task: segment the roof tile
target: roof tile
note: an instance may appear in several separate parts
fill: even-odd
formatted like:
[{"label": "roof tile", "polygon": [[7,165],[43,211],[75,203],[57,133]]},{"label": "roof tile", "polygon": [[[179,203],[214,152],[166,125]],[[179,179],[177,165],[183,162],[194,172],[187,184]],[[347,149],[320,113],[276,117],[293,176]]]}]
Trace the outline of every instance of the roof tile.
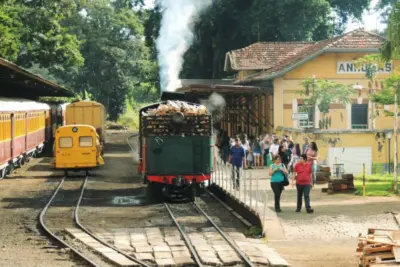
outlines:
[{"label": "roof tile", "polygon": [[269,75],[282,70],[306,58],[327,48],[350,49],[380,48],[385,41],[383,37],[367,32],[362,29],[359,29],[331,39],[315,42],[259,42],[242,49],[230,51],[227,55],[227,59],[231,62],[225,62],[231,64],[230,68],[234,70],[261,70],[263,71],[251,79],[262,79]]}]

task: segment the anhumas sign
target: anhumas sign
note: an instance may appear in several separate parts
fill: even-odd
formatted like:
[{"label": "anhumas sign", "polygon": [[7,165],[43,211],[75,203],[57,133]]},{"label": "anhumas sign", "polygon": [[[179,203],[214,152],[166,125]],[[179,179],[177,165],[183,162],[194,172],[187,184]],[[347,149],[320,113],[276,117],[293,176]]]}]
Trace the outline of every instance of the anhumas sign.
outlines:
[{"label": "anhumas sign", "polygon": [[[337,73],[340,74],[356,74],[365,73],[366,71],[366,65],[364,65],[360,68],[357,68],[355,63],[353,62],[337,62]],[[392,63],[385,63],[383,67],[379,68],[378,72],[381,73],[391,73],[393,69],[393,67]]]}]

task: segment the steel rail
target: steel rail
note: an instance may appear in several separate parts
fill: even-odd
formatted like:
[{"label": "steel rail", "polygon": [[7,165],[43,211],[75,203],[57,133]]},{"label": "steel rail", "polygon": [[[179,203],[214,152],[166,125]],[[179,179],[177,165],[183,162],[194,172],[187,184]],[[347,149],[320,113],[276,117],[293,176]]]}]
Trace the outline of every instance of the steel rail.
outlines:
[{"label": "steel rail", "polygon": [[89,230],[80,223],[78,211],[82,200],[88,179],[88,176],[86,176],[83,184],[82,185],[80,196],[76,205],[74,212],[74,220],[77,226],[93,238],[102,244],[110,248],[129,259],[141,265],[142,266],[149,267],[151,266],[125,253],[114,246],[102,240]]},{"label": "steel rail", "polygon": [[170,216],[177,227],[190,251],[194,258],[196,262],[199,267],[203,267],[203,265],[201,262],[197,253],[194,249],[187,235],[181,227],[177,221],[172,211],[169,206],[169,204],[165,202],[164,204]]},{"label": "steel rail", "polygon": [[219,226],[215,224],[215,223],[208,215],[204,210],[200,208],[200,207],[197,203],[193,202],[192,203],[200,213],[202,213],[212,225],[223,237],[230,245],[230,246],[234,248],[234,249],[240,256],[243,260],[248,266],[253,267],[255,266],[234,242],[229,239],[229,238]]},{"label": "steel rail", "polygon": [[54,234],[46,225],[44,221],[44,217],[55,197],[66,179],[66,177],[62,178],[62,179],[57,187],[54,192],[51,198],[41,212],[39,216],[39,220],[41,228],[46,232],[48,236],[49,236],[64,246],[68,248],[82,259],[92,266],[96,267],[100,267],[100,266],[89,259],[81,253],[65,242]]}]

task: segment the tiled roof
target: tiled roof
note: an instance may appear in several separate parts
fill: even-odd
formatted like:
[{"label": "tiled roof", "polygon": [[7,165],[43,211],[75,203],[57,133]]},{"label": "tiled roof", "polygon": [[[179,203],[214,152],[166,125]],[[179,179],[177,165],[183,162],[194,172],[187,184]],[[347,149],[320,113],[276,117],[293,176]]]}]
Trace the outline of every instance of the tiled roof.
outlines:
[{"label": "tiled roof", "polygon": [[259,42],[242,49],[236,50],[230,52],[231,62],[232,69],[237,70],[257,70],[268,69],[272,67],[276,64],[288,58],[293,57],[297,55],[314,44],[309,42],[297,42],[277,43]]},{"label": "tiled roof", "polygon": [[369,32],[359,29],[331,39],[325,40],[318,42],[266,42],[253,44],[245,48],[228,52],[226,56],[225,65],[225,70],[261,70],[261,72],[250,78],[254,79],[261,79],[277,72],[279,72],[313,55],[328,49],[361,49],[379,49],[386,40],[382,37]]}]

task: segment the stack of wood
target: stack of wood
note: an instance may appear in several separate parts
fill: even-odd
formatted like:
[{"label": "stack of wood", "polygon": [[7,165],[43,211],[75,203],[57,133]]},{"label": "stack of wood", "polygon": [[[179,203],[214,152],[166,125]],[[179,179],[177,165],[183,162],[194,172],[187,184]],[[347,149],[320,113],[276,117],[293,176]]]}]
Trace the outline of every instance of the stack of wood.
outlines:
[{"label": "stack of wood", "polygon": [[331,175],[331,171],[329,166],[323,165],[319,165],[318,167],[318,171],[316,172],[316,176],[317,184],[324,184],[329,182]]},{"label": "stack of wood", "polygon": [[161,104],[155,109],[150,109],[146,112],[142,112],[143,117],[144,116],[163,116],[170,115],[176,112],[181,112],[186,116],[191,116],[208,115],[208,111],[206,107],[203,105],[192,105],[185,102],[179,101],[167,101],[167,104]]},{"label": "stack of wood", "polygon": [[331,194],[334,193],[353,192],[355,191],[354,181],[354,177],[353,174],[342,174],[341,178],[333,178],[331,177],[329,181],[328,188],[324,188],[323,187],[322,192],[326,192]]},{"label": "stack of wood", "polygon": [[396,230],[376,229],[368,229],[368,234],[365,236],[359,233],[358,241],[358,245],[357,252],[360,253],[359,258],[359,266],[366,267],[378,267],[393,266],[400,265],[400,231]]}]

